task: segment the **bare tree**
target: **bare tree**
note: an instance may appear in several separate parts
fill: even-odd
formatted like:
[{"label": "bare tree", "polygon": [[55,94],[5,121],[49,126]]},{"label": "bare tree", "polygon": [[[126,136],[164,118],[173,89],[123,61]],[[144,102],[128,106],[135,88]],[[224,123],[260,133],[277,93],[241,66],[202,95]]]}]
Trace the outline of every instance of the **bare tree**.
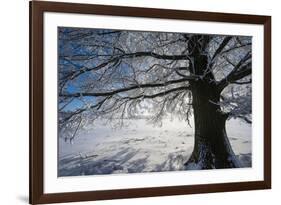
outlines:
[{"label": "bare tree", "polygon": [[190,162],[202,169],[239,167],[240,165],[230,145],[225,128],[226,120],[233,118],[240,118],[251,124],[251,76],[252,68],[251,37],[243,36],[228,36],[155,32],[140,32],[97,29],[59,28],[59,85],[58,89],[59,95],[59,125],[61,132],[67,133],[66,138],[73,139],[78,129],[83,125],[101,118],[111,120],[117,118],[122,126],[123,119],[138,116],[144,109],[150,112],[149,118],[154,122],[161,122],[164,116],[171,115],[176,116],[189,122],[189,117],[194,117],[195,135],[195,143],[193,152],[190,158],[186,163],[188,169]]}]

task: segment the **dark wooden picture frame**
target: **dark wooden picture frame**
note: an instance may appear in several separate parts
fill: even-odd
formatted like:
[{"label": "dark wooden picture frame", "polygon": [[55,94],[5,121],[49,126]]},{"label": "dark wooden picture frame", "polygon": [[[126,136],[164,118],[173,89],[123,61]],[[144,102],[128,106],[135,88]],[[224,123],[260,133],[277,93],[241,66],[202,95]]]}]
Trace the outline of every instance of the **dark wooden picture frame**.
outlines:
[{"label": "dark wooden picture frame", "polygon": [[[108,6],[86,4],[66,3],[49,2],[31,1],[30,6],[30,104],[30,182],[30,203],[35,204],[65,202],[129,198],[189,194],[219,192],[248,190],[261,189],[271,189],[271,16],[265,16],[202,12],[143,8]],[[43,73],[43,23],[44,25],[43,16],[44,12],[74,13],[132,17],[191,20],[198,21],[255,24],[263,25],[264,29],[264,91],[263,95],[264,99],[264,163],[264,179],[260,181],[208,184],[144,188],[124,189],[116,190],[57,193],[48,194],[44,193],[43,186],[44,182],[43,163],[43,100],[44,95],[43,88],[43,84],[44,78]]]}]

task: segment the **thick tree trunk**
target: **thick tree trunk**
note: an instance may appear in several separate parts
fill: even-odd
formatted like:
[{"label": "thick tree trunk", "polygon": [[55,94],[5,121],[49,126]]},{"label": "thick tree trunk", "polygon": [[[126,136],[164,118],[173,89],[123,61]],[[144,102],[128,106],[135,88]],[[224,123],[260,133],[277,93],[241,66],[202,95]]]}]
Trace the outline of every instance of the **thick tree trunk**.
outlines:
[{"label": "thick tree trunk", "polygon": [[216,90],[216,88],[211,86],[210,84],[203,81],[199,81],[192,85],[193,108],[194,112],[195,132],[195,143],[193,152],[190,158],[186,164],[187,169],[193,169],[191,168],[201,169],[224,168],[229,168],[240,167],[239,161],[236,158],[232,149],[226,133],[225,125],[226,121],[226,117],[222,114],[221,109],[219,104],[219,94]]},{"label": "thick tree trunk", "polygon": [[195,35],[188,42],[189,54],[193,60],[191,66],[191,73],[197,76],[201,76],[201,79],[190,83],[192,95],[192,101],[194,114],[195,130],[195,143],[193,152],[190,158],[186,164],[187,169],[200,169],[223,168],[228,168],[241,167],[232,149],[226,133],[225,125],[226,121],[226,117],[222,112],[219,104],[220,98],[220,92],[215,83],[215,79],[212,72],[208,68],[209,64],[207,55],[203,52],[210,39],[206,36]]}]

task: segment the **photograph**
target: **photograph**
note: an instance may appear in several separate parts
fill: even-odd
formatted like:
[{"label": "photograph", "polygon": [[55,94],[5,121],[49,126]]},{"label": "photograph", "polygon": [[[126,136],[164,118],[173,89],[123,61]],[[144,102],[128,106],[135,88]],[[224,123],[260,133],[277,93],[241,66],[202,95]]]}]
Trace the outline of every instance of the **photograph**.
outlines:
[{"label": "photograph", "polygon": [[272,178],[271,173],[271,36],[271,16],[251,13],[204,10],[182,10],[162,8],[130,6],[38,1],[30,1],[29,6],[29,109],[29,200],[30,204],[58,203],[165,196],[271,189]]},{"label": "photograph", "polygon": [[57,30],[57,72],[58,80],[57,84],[58,134],[58,158],[57,177],[92,175],[121,174],[202,170],[248,168],[252,168],[252,118],[252,36],[226,35],[207,33],[191,33],[127,30],[96,28],[65,27],[59,26]]}]

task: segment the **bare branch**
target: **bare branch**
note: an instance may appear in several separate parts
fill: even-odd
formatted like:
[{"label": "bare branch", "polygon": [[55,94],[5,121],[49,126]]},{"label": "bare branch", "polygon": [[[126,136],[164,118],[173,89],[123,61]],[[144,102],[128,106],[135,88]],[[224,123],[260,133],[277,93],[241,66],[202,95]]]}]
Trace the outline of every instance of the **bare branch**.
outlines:
[{"label": "bare branch", "polygon": [[233,84],[243,85],[244,84],[251,84],[252,82],[252,80],[247,80],[249,81],[241,81],[243,82],[239,81],[231,82]]},{"label": "bare branch", "polygon": [[66,98],[73,97],[90,96],[94,97],[103,96],[111,96],[118,93],[125,92],[131,90],[142,88],[146,88],[161,87],[166,86],[172,84],[184,82],[195,79],[197,79],[192,77],[191,79],[187,79],[183,78],[184,79],[173,80],[162,83],[154,83],[140,84],[124,88],[118,89],[112,91],[104,92],[94,92],[88,93],[84,92],[80,93],[62,93],[58,95],[61,97],[68,97]]},{"label": "bare branch", "polygon": [[215,52],[211,59],[211,62],[213,62],[213,61],[218,55],[218,54],[222,53],[221,52],[229,42],[232,38],[231,36],[228,36],[224,38],[224,39]]},{"label": "bare branch", "polygon": [[221,90],[222,91],[227,85],[243,78],[251,74],[252,72],[252,63],[251,61],[247,63],[244,66],[243,64],[250,59],[251,59],[251,52],[248,52],[237,64],[229,74],[223,79],[218,83],[219,90]]}]

